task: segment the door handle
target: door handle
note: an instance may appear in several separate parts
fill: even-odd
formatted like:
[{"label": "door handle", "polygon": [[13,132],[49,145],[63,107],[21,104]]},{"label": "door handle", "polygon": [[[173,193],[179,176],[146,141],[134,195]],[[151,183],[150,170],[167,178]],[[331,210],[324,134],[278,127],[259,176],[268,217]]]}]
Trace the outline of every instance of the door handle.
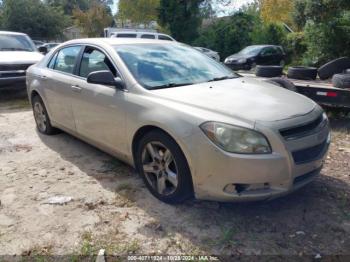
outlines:
[{"label": "door handle", "polygon": [[77,93],[81,92],[82,88],[77,85],[72,85],[71,88],[74,92],[79,92]]},{"label": "door handle", "polygon": [[47,80],[47,76],[43,75],[40,75],[40,79],[45,80]]}]

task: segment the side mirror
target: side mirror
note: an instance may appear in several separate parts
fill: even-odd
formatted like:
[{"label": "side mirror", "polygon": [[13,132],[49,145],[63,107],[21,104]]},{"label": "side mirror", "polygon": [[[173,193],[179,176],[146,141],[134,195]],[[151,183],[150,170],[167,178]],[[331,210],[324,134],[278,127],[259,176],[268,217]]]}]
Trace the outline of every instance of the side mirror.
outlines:
[{"label": "side mirror", "polygon": [[48,50],[46,46],[40,46],[38,49],[39,52],[45,54],[49,53],[48,52]]},{"label": "side mirror", "polygon": [[125,85],[123,81],[119,78],[114,78],[114,76],[111,72],[107,70],[102,70],[104,71],[98,71],[90,73],[87,78],[87,82],[93,84],[98,84],[102,85],[113,86],[117,88],[122,90],[125,89]]}]

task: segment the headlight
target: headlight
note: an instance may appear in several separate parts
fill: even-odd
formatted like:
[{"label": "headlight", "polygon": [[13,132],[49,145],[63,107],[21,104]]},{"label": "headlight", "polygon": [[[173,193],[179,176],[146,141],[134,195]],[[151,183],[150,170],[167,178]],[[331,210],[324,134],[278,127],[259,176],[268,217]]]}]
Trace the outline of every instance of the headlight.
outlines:
[{"label": "headlight", "polygon": [[229,63],[233,60],[230,58],[226,58],[224,62],[227,63]]},{"label": "headlight", "polygon": [[247,59],[240,59],[239,58],[238,63],[246,63],[247,61]]},{"label": "headlight", "polygon": [[267,154],[272,152],[271,148],[267,140],[264,135],[256,131],[249,129],[241,127],[215,122],[206,122],[200,126],[200,127],[210,140],[219,147],[226,151],[231,153],[246,154]]}]

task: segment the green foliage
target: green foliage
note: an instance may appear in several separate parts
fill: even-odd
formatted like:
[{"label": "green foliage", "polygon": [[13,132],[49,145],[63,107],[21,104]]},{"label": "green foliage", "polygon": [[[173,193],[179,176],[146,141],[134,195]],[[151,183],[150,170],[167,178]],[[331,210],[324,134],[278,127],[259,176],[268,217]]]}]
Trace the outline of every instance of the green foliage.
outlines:
[{"label": "green foliage", "polygon": [[308,21],[305,27],[305,39],[307,43],[307,51],[304,57],[304,61],[306,64],[319,65],[324,63],[330,60],[343,56],[350,56],[350,11],[345,11],[335,18],[331,20],[320,23],[316,23],[312,21]]},{"label": "green foliage", "polygon": [[1,21],[2,19],[1,28],[5,30],[23,32],[34,38],[54,39],[61,35],[63,29],[66,25],[67,21],[67,17],[65,16],[60,8],[49,6],[38,0],[2,0]]},{"label": "green foliage", "polygon": [[76,25],[80,27],[84,34],[90,37],[99,37],[103,36],[103,29],[111,25],[113,19],[109,9],[105,5],[98,2],[96,2],[85,12],[78,9],[73,10],[73,15]]},{"label": "green foliage", "polygon": [[295,3],[294,16],[294,22],[300,30],[303,29],[305,33],[305,41],[307,49],[303,57],[303,63],[309,65],[319,65],[342,56],[349,56],[350,52],[349,48],[350,44],[350,0],[297,0]]},{"label": "green foliage", "polygon": [[159,14],[158,19],[161,26],[170,31],[173,37],[179,41],[187,43],[191,43],[198,35],[198,30],[200,26],[202,18],[200,14],[200,7],[204,0],[189,0],[185,1],[181,0],[160,0]]},{"label": "green foliage", "polygon": [[62,8],[65,14],[70,16],[73,14],[73,10],[78,9],[83,11],[87,11],[92,5],[96,3],[101,4],[106,6],[106,7],[112,4],[113,4],[113,0],[45,0],[46,3],[51,6]]},{"label": "green foliage", "polygon": [[285,44],[286,40],[287,33],[285,29],[282,24],[276,23],[267,23],[269,24],[261,23],[256,23],[252,33],[252,42],[255,44],[266,44],[279,45],[283,46]]},{"label": "green foliage", "polygon": [[306,41],[305,40],[305,36],[303,32],[297,32],[295,33],[290,33],[287,35],[284,47],[288,60],[287,62],[292,64],[290,65],[300,65],[303,63],[302,58],[307,49]]},{"label": "green foliage", "polygon": [[251,38],[250,33],[254,27],[254,19],[255,19],[252,15],[248,15],[244,13],[239,12],[227,18],[218,20],[217,22],[202,30],[200,36],[193,44],[199,46],[204,46],[210,48],[219,52],[222,57],[225,57],[234,53],[240,50],[247,45],[251,44]]},{"label": "green foliage", "polygon": [[295,0],[294,3],[294,11],[292,14],[293,21],[295,25],[297,30],[299,31],[303,30],[304,27],[306,23],[307,18],[305,12],[306,5],[306,1],[304,0]]},{"label": "green foliage", "polygon": [[160,0],[119,0],[118,7],[118,11],[117,18],[123,21],[126,20],[130,20],[135,23],[148,23],[152,21],[156,21],[157,20],[159,5]]}]

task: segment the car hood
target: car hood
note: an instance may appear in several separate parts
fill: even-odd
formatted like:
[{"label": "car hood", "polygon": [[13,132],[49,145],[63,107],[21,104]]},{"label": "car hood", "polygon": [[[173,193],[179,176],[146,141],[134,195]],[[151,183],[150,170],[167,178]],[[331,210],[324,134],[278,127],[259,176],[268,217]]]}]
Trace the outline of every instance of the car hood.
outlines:
[{"label": "car hood", "polygon": [[235,117],[249,121],[277,121],[307,114],[314,110],[316,103],[306,97],[272,84],[244,77],[235,79],[227,80],[165,89],[151,91],[162,98],[188,106],[190,106],[231,117]]},{"label": "car hood", "polygon": [[0,64],[32,64],[36,63],[42,59],[43,55],[38,52],[15,51],[0,51]]}]

